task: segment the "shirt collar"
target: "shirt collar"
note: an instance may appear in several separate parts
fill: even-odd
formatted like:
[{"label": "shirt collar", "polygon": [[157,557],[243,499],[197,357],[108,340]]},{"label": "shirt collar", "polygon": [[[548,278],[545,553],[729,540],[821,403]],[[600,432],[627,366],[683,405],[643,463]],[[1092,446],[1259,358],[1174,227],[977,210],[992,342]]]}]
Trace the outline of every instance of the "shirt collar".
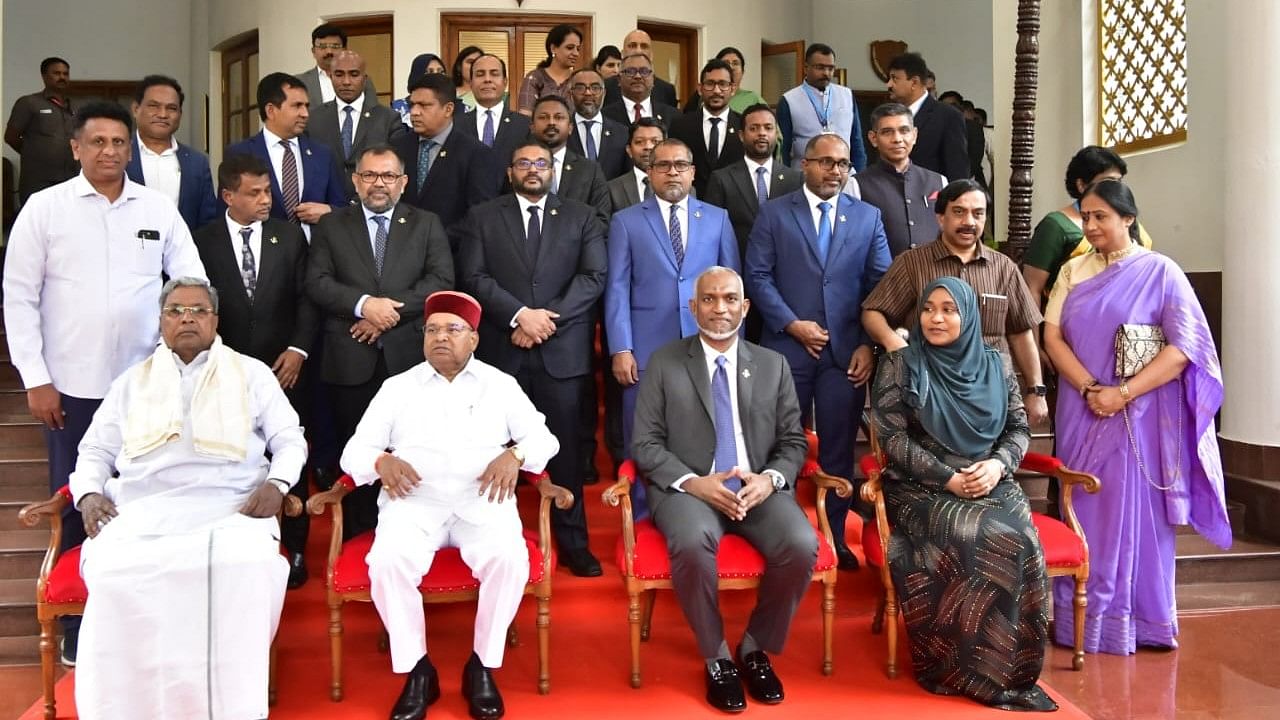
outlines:
[{"label": "shirt collar", "polygon": [[344,113],[344,108],[351,107],[354,115],[359,115],[362,109],[360,104],[363,100],[363,96],[358,97],[355,102],[348,103],[335,95],[335,100],[339,118],[342,118]]},{"label": "shirt collar", "polygon": [[160,157],[175,154],[178,148],[178,143],[175,137],[171,136],[169,148],[160,153],[155,153],[148,148],[143,141],[139,133],[135,132],[135,136],[140,153]]},{"label": "shirt collar", "polygon": [[[277,135],[264,126],[263,126],[261,130],[266,144],[268,148],[278,147],[280,142],[285,142],[286,140]],[[292,147],[293,144],[297,142],[297,137],[288,140]]]},{"label": "shirt collar", "polygon": [[564,164],[567,151],[567,145],[562,145],[558,150],[552,153],[553,160],[553,164],[558,167],[562,167]]},{"label": "shirt collar", "polygon": [[584,122],[590,121],[602,126],[602,122],[600,116],[600,114],[597,110],[597,113],[594,117],[588,118],[576,112],[575,111],[574,122],[575,126],[581,125]]},{"label": "shirt collar", "polygon": [[727,104],[719,114],[714,114],[709,111],[709,109],[704,106],[702,109],[702,120],[704,123],[709,121],[709,119],[713,117],[721,119],[726,125],[729,117],[730,109]]},{"label": "shirt collar", "polygon": [[929,96],[927,92],[925,92],[913,102],[908,105],[908,107],[914,117],[918,112]]},{"label": "shirt collar", "polygon": [[[425,361],[418,365],[419,378],[420,382],[425,385],[438,378],[440,381],[449,382],[433,367],[429,361]],[[464,376],[469,376],[479,379],[479,375],[477,371],[479,362],[475,357],[473,353],[468,359],[465,365],[454,378],[454,381]]]},{"label": "shirt collar", "polygon": [[675,203],[670,203],[655,193],[654,198],[657,200],[659,208],[665,218],[669,217],[671,207],[675,207],[687,212],[689,196],[687,196],[681,200]]},{"label": "shirt collar", "polygon": [[[925,248],[929,248],[928,252],[932,255],[932,261],[937,262],[952,258],[958,262],[962,262],[960,258],[954,255],[944,242],[943,242],[940,235],[936,240],[923,246]],[[979,239],[977,246],[977,252],[975,257],[971,262],[985,261],[990,262],[993,258],[995,252]]]},{"label": "shirt collar", "polygon": [[395,209],[394,205],[386,211],[381,213],[375,213],[361,203],[360,206],[365,217],[366,225],[371,222],[372,218],[376,216],[387,218],[389,222],[394,213]]},{"label": "shirt collar", "polygon": [[643,184],[648,177],[647,173],[633,166],[632,169],[637,182]]},{"label": "shirt collar", "polygon": [[833,210],[838,207],[839,201],[839,193],[829,199],[824,200],[811,191],[806,185],[802,185],[803,192],[812,211],[818,211],[818,204],[822,202],[826,202],[831,204]]},{"label": "shirt collar", "polygon": [[233,239],[239,235],[241,228],[246,227],[250,227],[256,235],[261,231],[262,221],[254,221],[246,225],[242,224],[231,217],[228,210],[224,216],[228,229],[231,234]]},{"label": "shirt collar", "polygon": [[[82,171],[72,179],[74,193],[80,197],[95,196],[93,195],[102,196],[87,179]],[[118,203],[125,200],[136,198],[139,194],[139,188],[143,186],[131,181],[126,174],[123,178],[124,185],[122,193],[120,197],[116,202]]]},{"label": "shirt collar", "polygon": [[539,208],[540,213],[545,215],[547,195],[545,194],[536,202],[532,202],[519,193],[513,193],[518,203],[521,213],[521,217],[528,216],[528,209],[535,206]]},{"label": "shirt collar", "polygon": [[436,134],[432,136],[419,136],[419,142],[424,141],[431,140],[436,142],[438,146],[443,146],[446,142],[453,128],[453,124],[451,121],[446,127]]},{"label": "shirt collar", "polygon": [[744,158],[750,175],[754,183],[756,170],[759,166],[765,168],[767,176],[772,173],[772,158],[766,159],[764,163],[759,163],[749,158]]},{"label": "shirt collar", "polygon": [[707,343],[705,339],[699,336],[699,341],[703,350],[708,365],[714,366],[715,360],[718,356],[723,355],[727,358],[727,364],[733,367],[737,360],[739,341],[738,337],[735,333],[731,346],[723,352],[718,351]]}]

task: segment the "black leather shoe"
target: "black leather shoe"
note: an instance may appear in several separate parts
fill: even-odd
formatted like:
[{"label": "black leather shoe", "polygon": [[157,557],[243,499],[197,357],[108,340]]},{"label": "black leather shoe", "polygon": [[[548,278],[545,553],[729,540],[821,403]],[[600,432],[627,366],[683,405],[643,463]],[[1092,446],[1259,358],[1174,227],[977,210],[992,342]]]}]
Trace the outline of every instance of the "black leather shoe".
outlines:
[{"label": "black leather shoe", "polygon": [[707,689],[706,696],[707,702],[713,707],[724,712],[735,713],[743,712],[747,706],[738,669],[731,660],[724,659],[718,659],[714,670],[707,668],[705,672]]},{"label": "black leather shoe", "polygon": [[339,476],[332,468],[325,468],[315,467],[312,472],[314,485],[319,491],[323,492],[331,489]]},{"label": "black leather shoe", "polygon": [[560,563],[566,567],[573,575],[581,577],[597,577],[602,575],[602,569],[600,563],[588,549],[584,548],[561,551]]},{"label": "black leather shoe", "polygon": [[305,564],[304,558],[302,553],[289,553],[289,560],[290,567],[287,584],[287,589],[292,590],[301,587],[307,580],[309,576]]},{"label": "black leather shoe", "polygon": [[782,684],[772,669],[770,661],[765,652],[757,650],[743,656],[739,651],[738,656],[738,666],[741,670],[744,682],[750,695],[754,700],[767,704],[776,704],[783,701],[784,695]]},{"label": "black leather shoe", "polygon": [[477,655],[473,652],[462,670],[462,692],[468,703],[470,717],[480,720],[493,720],[503,717],[505,710],[502,697],[490,671],[480,661]]},{"label": "black leather shoe", "polygon": [[438,675],[428,656],[424,655],[408,674],[404,687],[391,712],[390,720],[423,720],[426,716],[428,706],[436,701],[440,695]]},{"label": "black leather shoe", "polygon": [[837,543],[835,549],[837,560],[837,566],[839,570],[848,571],[856,571],[860,569],[860,564],[855,554],[846,546],[842,543]]}]

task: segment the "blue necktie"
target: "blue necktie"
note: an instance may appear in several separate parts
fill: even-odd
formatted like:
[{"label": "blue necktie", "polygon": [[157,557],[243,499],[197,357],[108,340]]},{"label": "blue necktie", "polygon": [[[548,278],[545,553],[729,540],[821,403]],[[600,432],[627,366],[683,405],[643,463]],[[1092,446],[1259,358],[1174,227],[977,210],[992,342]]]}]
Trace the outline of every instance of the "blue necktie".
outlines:
[{"label": "blue necktie", "polygon": [[353,138],[353,121],[352,116],[353,108],[348,105],[343,109],[345,116],[341,128],[341,139],[344,151],[344,159],[349,158],[352,150]]},{"label": "blue necktie", "polygon": [[256,267],[250,241],[252,233],[252,227],[242,227],[240,234],[242,238],[242,265],[241,269],[242,279],[248,299],[252,302],[256,286]]},{"label": "blue necktie", "polygon": [[485,112],[486,117],[483,129],[482,138],[482,142],[487,146],[492,147],[495,141],[495,132],[493,114],[491,109]]},{"label": "blue necktie", "polygon": [[584,127],[584,141],[587,158],[593,161],[597,161],[598,152],[593,133],[592,128],[596,121],[592,120],[583,120],[582,123]]},{"label": "blue necktie", "polygon": [[[723,355],[718,355],[716,359],[717,368],[713,375],[711,387],[714,410],[715,439],[714,472],[720,472],[730,470],[738,464],[738,456],[734,426],[733,410],[726,366],[728,359]],[[736,493],[741,487],[741,480],[737,477],[726,480],[725,485],[728,489]]]},{"label": "blue necktie", "polygon": [[767,171],[765,167],[761,166],[756,168],[755,172],[756,178],[756,189],[759,203],[761,206],[768,201],[768,188],[765,181]]},{"label": "blue necktie", "polygon": [[374,251],[375,269],[380,278],[383,269],[388,238],[387,225],[387,218],[380,215],[375,215],[371,218],[377,225],[374,243]]},{"label": "blue necktie", "polygon": [[821,212],[818,231],[818,251],[820,262],[825,265],[832,237],[832,233],[829,218],[829,213],[831,209],[831,204],[825,201],[819,203],[818,207]]},{"label": "blue necktie", "polygon": [[433,140],[424,140],[419,143],[417,163],[417,190],[421,192],[431,165],[431,158],[430,154],[431,150],[437,143]]},{"label": "blue necktie", "polygon": [[670,242],[676,259],[677,267],[682,266],[685,254],[682,233],[678,215],[678,206],[673,204],[670,208],[669,231]]}]

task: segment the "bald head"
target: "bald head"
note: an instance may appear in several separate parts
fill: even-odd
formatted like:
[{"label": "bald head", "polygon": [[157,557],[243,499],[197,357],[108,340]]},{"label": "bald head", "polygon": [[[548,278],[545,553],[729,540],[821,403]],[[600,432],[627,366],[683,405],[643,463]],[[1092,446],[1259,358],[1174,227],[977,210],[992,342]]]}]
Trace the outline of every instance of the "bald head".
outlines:
[{"label": "bald head", "polygon": [[344,49],[335,54],[331,67],[330,73],[336,95],[345,103],[353,103],[363,94],[365,81],[365,61],[361,55],[355,51]]},{"label": "bald head", "polygon": [[637,29],[629,33],[624,38],[622,52],[623,56],[637,53],[642,54],[648,57],[652,60],[652,45],[650,36],[647,32]]}]

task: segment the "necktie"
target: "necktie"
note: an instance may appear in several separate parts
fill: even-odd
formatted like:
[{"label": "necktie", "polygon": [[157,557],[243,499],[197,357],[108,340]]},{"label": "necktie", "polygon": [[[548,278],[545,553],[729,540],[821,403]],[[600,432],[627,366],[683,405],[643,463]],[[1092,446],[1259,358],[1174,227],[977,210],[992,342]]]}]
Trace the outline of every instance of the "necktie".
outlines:
[{"label": "necktie", "polygon": [[592,128],[596,121],[592,120],[585,120],[581,123],[584,127],[584,139],[586,155],[589,160],[596,161],[598,153],[592,130]]},{"label": "necktie", "polygon": [[714,117],[709,118],[711,125],[709,136],[708,153],[708,157],[712,167],[717,163],[718,159],[720,143],[720,137],[718,125],[722,118]]},{"label": "necktie", "polygon": [[482,138],[482,142],[487,146],[492,147],[495,140],[495,132],[493,114],[491,109],[485,111],[486,118],[483,129]]},{"label": "necktie", "polygon": [[644,199],[648,199],[654,196],[651,184],[650,179],[647,177],[643,178],[644,192]]},{"label": "necktie", "polygon": [[247,297],[252,302],[256,286],[256,266],[250,242],[252,227],[242,227],[240,234],[242,238],[242,255],[241,274]]},{"label": "necktie", "polygon": [[380,215],[375,215],[371,218],[377,225],[374,242],[374,253],[375,269],[380,278],[383,269],[385,258],[388,238],[387,225],[388,218]]},{"label": "necktie", "polygon": [[768,188],[765,181],[767,171],[765,167],[761,166],[756,168],[755,172],[756,178],[756,189],[759,203],[761,206],[768,201]]},{"label": "necktie", "polygon": [[676,258],[677,267],[682,266],[685,253],[681,228],[678,213],[678,206],[674,204],[670,206],[669,233],[671,245]]},{"label": "necktie", "polygon": [[540,248],[541,233],[539,215],[538,217],[539,207],[535,205],[528,207],[529,217],[527,228],[527,248],[531,260],[536,262]]},{"label": "necktie", "polygon": [[553,157],[551,184],[551,193],[558,193],[561,171],[561,163],[559,158]]},{"label": "necktie", "polygon": [[433,140],[424,140],[419,143],[417,163],[417,190],[421,192],[431,165],[431,149],[438,144]]},{"label": "necktie", "polygon": [[296,160],[291,147],[292,143],[288,140],[282,140],[280,144],[283,148],[283,153],[281,165],[281,188],[284,207],[287,218],[292,221],[297,222],[296,208],[299,203],[299,181]]},{"label": "necktie", "polygon": [[634,106],[634,114],[633,121],[637,121],[643,118],[642,107],[640,103],[636,103]]},{"label": "necktie", "polygon": [[353,108],[349,105],[343,108],[343,110],[345,116],[341,128],[341,136],[344,152],[344,157],[349,158],[352,150],[353,138],[353,121],[352,116]]},{"label": "necktie", "polygon": [[831,204],[825,201],[819,203],[818,207],[821,213],[818,230],[818,252],[820,261],[825,264],[831,241],[832,233],[828,214],[831,209]]},{"label": "necktie", "polygon": [[[717,367],[713,375],[711,386],[714,411],[715,439],[714,472],[723,472],[731,469],[739,463],[734,428],[733,411],[726,365],[728,361],[724,355],[718,355],[715,360]],[[741,479],[736,477],[726,480],[725,487],[736,493],[741,487]]]}]

